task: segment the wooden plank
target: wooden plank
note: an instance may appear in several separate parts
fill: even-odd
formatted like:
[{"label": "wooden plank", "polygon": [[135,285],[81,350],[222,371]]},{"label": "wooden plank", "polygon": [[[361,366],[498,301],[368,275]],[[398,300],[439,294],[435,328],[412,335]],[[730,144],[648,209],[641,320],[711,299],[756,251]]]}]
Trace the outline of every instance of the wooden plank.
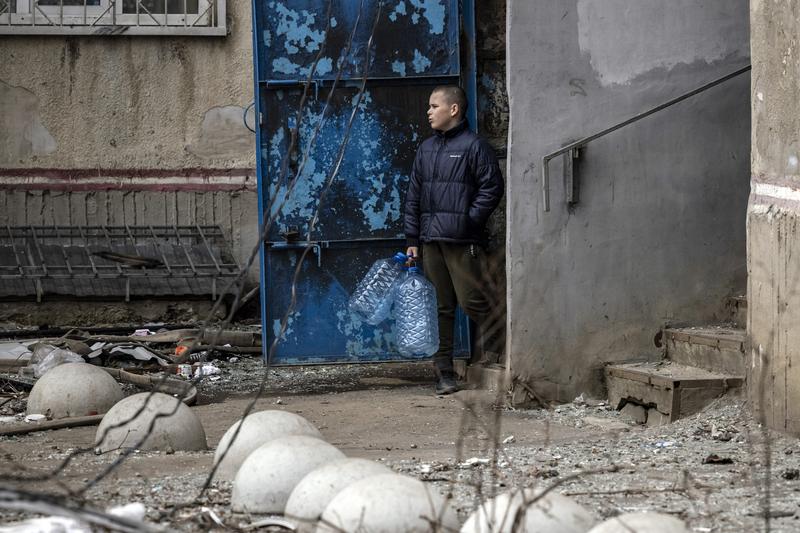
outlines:
[{"label": "wooden plank", "polygon": [[123,212],[122,223],[129,226],[133,226],[136,225],[136,217],[135,196],[138,191],[125,191],[122,195],[122,208]]},{"label": "wooden plank", "polygon": [[178,224],[179,215],[178,214],[179,211],[177,201],[178,203],[178,192],[172,191],[164,192],[165,212],[165,216],[166,224],[170,226]]},{"label": "wooden plank", "polygon": [[8,201],[9,223],[10,226],[18,226],[27,225],[27,191],[14,190],[11,194]]},{"label": "wooden plank", "polygon": [[86,213],[86,201],[87,193],[80,191],[82,192],[73,192],[69,194],[69,208],[71,220],[69,224],[77,226],[84,226],[87,224]]},{"label": "wooden plank", "polygon": [[39,225],[43,224],[43,193],[39,190],[35,190],[31,191],[27,191],[26,200],[25,225]]},{"label": "wooden plank", "polygon": [[10,191],[6,190],[0,190],[0,227],[3,227],[7,225],[11,225],[10,221],[9,212],[9,201]]},{"label": "wooden plank", "polygon": [[73,218],[71,207],[71,192],[67,191],[51,191],[49,195],[49,203],[48,216],[45,218],[47,225],[71,226]]}]

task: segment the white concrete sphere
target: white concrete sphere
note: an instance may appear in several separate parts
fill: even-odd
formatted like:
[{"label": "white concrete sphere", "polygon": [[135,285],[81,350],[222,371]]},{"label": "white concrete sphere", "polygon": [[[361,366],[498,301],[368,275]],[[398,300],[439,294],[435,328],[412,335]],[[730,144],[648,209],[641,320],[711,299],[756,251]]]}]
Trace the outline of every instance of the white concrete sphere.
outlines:
[{"label": "white concrete sphere", "polygon": [[439,522],[440,526],[435,530],[458,530],[459,522],[452,505],[447,501],[433,488],[416,479],[397,474],[385,474],[366,478],[351,484],[334,497],[322,514],[322,519],[316,529],[317,533],[330,533],[336,531],[368,531],[372,533],[427,533],[432,531],[431,521]]},{"label": "white concrete sphere", "polygon": [[[590,512],[570,498],[554,492],[550,492],[526,508],[514,533],[536,533],[540,532],[557,533],[584,533],[597,522]],[[522,491],[518,490],[501,494],[495,498],[482,503],[465,522],[461,529],[461,533],[511,533],[517,513],[526,500],[531,501],[538,492],[532,488]]]},{"label": "white concrete sphere", "polygon": [[104,414],[115,404],[123,398],[123,392],[114,378],[102,369],[87,363],[65,363],[51,369],[36,381],[28,398],[26,413],[31,414],[49,414],[54,419]]},{"label": "white concrete sphere", "polygon": [[660,513],[650,512],[639,512],[637,513],[625,513],[609,519],[592,528],[588,533],[631,533],[632,531],[645,533],[690,533],[684,522],[673,516]]},{"label": "white concrete sphere", "polygon": [[269,410],[248,414],[232,446],[220,464],[223,452],[230,446],[230,442],[237,429],[241,424],[241,420],[237,421],[225,432],[216,449],[214,459],[214,464],[220,463],[215,473],[215,479],[228,481],[233,480],[239,468],[246,458],[257,448],[267,442],[279,437],[294,435],[303,435],[322,439],[321,433],[306,419],[294,413],[277,410]]},{"label": "white concrete sphere", "polygon": [[284,514],[288,517],[297,519],[300,531],[310,531],[314,529],[308,526],[315,524],[333,498],[346,487],[355,482],[372,476],[393,473],[391,469],[379,463],[361,458],[344,458],[322,466],[307,474],[298,484],[292,492],[286,505]]},{"label": "white concrete sphere", "polygon": [[[103,418],[97,430],[95,446],[104,452],[120,448],[136,447],[143,450],[207,450],[206,436],[202,424],[195,413],[178,399],[163,393],[142,392],[128,397],[114,405]],[[146,435],[154,418],[155,423],[149,435],[142,444],[138,444]],[[123,426],[106,429],[124,422]],[[165,415],[156,419],[158,414]]]},{"label": "white concrete sphere", "polygon": [[283,513],[290,494],[301,480],[310,472],[323,465],[345,457],[341,451],[321,439],[307,436],[287,436],[274,439],[258,447],[243,462],[234,479],[231,499],[232,509],[237,512],[260,513]]}]

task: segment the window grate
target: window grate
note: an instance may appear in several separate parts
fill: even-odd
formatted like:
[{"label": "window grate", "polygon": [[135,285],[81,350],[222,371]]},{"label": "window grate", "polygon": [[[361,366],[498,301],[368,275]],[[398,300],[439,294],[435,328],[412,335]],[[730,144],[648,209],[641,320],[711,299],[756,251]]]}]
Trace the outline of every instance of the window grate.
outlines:
[{"label": "window grate", "polygon": [[0,34],[56,34],[111,35],[192,35],[223,36],[227,34],[225,0],[0,0]]}]

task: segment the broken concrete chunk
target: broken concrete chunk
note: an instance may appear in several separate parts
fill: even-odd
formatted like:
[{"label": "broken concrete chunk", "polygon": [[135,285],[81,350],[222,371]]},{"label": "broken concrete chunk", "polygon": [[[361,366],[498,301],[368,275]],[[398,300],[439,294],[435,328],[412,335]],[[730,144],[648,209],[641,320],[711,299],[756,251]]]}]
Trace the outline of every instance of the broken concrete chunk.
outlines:
[{"label": "broken concrete chunk", "polygon": [[689,533],[689,530],[681,520],[672,516],[660,513],[641,512],[637,513],[629,513],[623,514],[605,521],[588,531],[588,533],[630,533],[631,531],[653,533]]},{"label": "broken concrete chunk", "polygon": [[623,418],[628,419],[638,424],[645,424],[647,419],[647,414],[646,410],[643,406],[628,402],[620,411],[620,417]]},{"label": "broken concrete chunk", "polygon": [[[315,426],[304,418],[294,413],[276,410],[267,410],[249,414],[246,418],[245,422],[235,439],[233,446],[230,445],[233,436],[242,421],[237,421],[224,434],[217,447],[214,458],[214,464],[220,463],[215,474],[215,479],[232,481],[242,463],[256,448],[276,438],[293,435],[302,435],[322,439],[322,435]],[[230,446],[230,450],[221,458]]]},{"label": "broken concrete chunk", "polygon": [[[123,448],[135,448],[145,450],[207,450],[206,435],[198,416],[177,398],[163,393],[150,393],[146,392],[130,396],[114,405],[103,418],[97,430],[95,447],[102,452]],[[151,431],[149,427],[154,423]]]},{"label": "broken concrete chunk", "polygon": [[588,424],[608,431],[620,430],[625,431],[629,430],[630,426],[625,422],[611,418],[585,416],[582,420]]},{"label": "broken concrete chunk", "polygon": [[341,531],[379,531],[385,533],[426,533],[432,531],[454,531],[458,529],[458,518],[450,502],[445,500],[435,489],[416,479],[392,473],[365,478],[350,485],[335,496],[323,513],[321,522],[316,529],[317,533],[329,533]]},{"label": "broken concrete chunk", "polygon": [[300,481],[310,472],[321,466],[345,457],[343,453],[333,446],[317,438],[306,436],[287,436],[272,440],[254,450],[243,462],[233,482],[231,502],[233,511],[248,513],[282,513],[292,492]]},{"label": "broken concrete chunk", "polygon": [[[466,521],[461,529],[461,533],[510,533],[514,531],[523,531],[557,533],[584,533],[597,522],[590,512],[570,498],[554,492],[548,493],[535,501],[538,492],[533,489],[526,489],[522,491],[518,490],[502,494],[481,504]],[[523,513],[516,529],[514,523],[519,512]]]},{"label": "broken concrete chunk", "polygon": [[328,505],[338,493],[353,483],[372,476],[393,473],[391,469],[376,462],[360,458],[345,458],[319,467],[304,477],[292,492],[286,505],[284,514],[289,517],[298,520],[298,531],[314,531],[311,525],[316,523]]},{"label": "broken concrete chunk", "polygon": [[670,423],[670,416],[662,413],[655,408],[651,408],[647,410],[647,427],[653,427],[666,425]]},{"label": "broken concrete chunk", "polygon": [[90,364],[81,362],[61,364],[51,369],[34,384],[28,399],[26,413],[48,413],[52,419],[87,416],[105,413],[124,397],[122,391],[116,380],[103,370]]}]

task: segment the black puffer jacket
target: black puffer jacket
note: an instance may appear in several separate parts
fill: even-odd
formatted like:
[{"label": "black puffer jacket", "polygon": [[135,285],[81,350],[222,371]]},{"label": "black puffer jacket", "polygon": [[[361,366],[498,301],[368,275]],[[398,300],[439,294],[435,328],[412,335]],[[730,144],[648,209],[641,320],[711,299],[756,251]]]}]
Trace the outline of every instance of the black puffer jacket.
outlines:
[{"label": "black puffer jacket", "polygon": [[418,246],[420,242],[442,241],[464,243],[480,243],[484,238],[485,224],[503,196],[504,186],[498,163],[493,150],[486,141],[468,129],[466,120],[447,132],[439,132],[424,141],[418,149],[411,175],[405,202],[405,233],[408,246]]}]

